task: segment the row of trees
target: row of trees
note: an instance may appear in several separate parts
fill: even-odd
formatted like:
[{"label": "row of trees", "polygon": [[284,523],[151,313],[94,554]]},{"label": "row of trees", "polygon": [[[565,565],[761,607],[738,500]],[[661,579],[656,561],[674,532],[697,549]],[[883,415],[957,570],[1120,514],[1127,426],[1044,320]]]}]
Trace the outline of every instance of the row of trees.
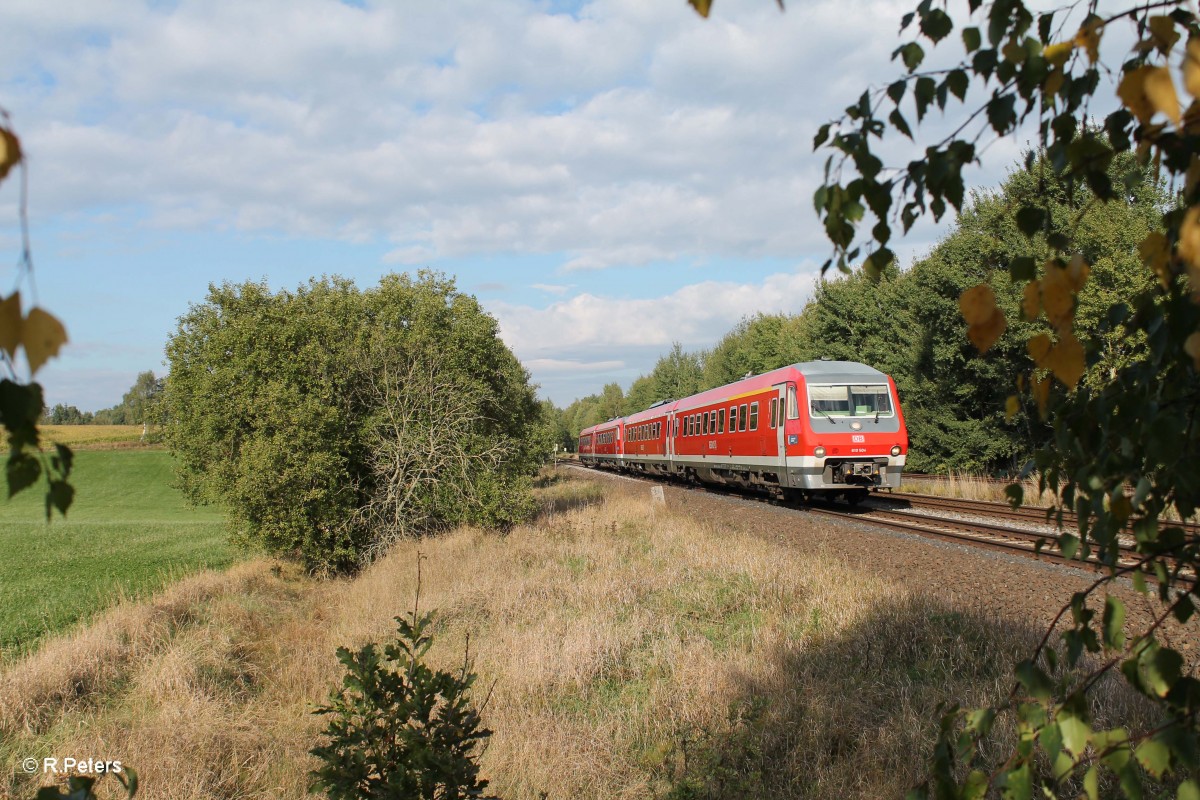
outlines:
[{"label": "row of trees", "polygon": [[82,412],[75,405],[59,404],[45,410],[40,420],[42,424],[61,425],[90,424],[103,425],[151,425],[160,421],[161,411],[159,404],[163,386],[163,379],[156,377],[153,371],[145,371],[138,375],[133,385],[124,395],[121,402],[111,407],[93,412]]},{"label": "row of trees", "polygon": [[[1019,320],[1025,294],[1008,277],[1008,265],[1029,247],[1016,213],[1035,193],[1047,188],[1034,170],[1015,169],[998,191],[976,193],[966,205],[952,230],[931,252],[903,273],[889,265],[877,277],[860,273],[822,282],[799,315],[761,315],[744,320],[707,352],[686,353],[678,343],[624,393],[616,382],[569,405],[560,416],[571,435],[599,421],[643,409],[658,400],[680,397],[791,363],[824,358],[865,362],[892,375],[897,382],[911,433],[910,467],[928,471],[1014,472],[1051,433],[1033,404],[1005,408],[1011,385],[1007,376],[1029,371],[1034,364],[1024,342],[1048,323]],[[1086,185],[1049,180],[1051,230],[1074,230],[1077,244],[1091,265],[1090,278],[1079,294],[1075,325],[1080,335],[1099,335],[1111,303],[1145,290],[1155,278],[1142,265],[1135,245],[1160,225],[1162,212],[1171,200],[1164,188],[1128,154],[1110,164],[1110,180],[1124,188],[1123,201],[1096,205]],[[980,282],[993,287],[999,305],[1015,322],[982,357],[967,338],[967,325],[959,313],[959,295]],[[1102,356],[1089,370],[1084,383],[1099,384],[1114,366],[1132,358],[1138,343],[1110,336]],[[1043,243],[1037,259],[1046,259],[1048,247]]]}]

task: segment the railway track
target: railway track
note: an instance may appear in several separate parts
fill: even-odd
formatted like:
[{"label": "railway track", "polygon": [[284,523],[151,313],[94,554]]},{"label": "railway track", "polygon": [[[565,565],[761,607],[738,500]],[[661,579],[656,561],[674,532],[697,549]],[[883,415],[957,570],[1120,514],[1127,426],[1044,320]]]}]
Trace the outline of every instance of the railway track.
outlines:
[{"label": "railway track", "polygon": [[[1004,503],[939,497],[909,493],[873,494],[868,505],[853,507],[838,505],[785,503],[774,499],[768,502],[800,512],[821,517],[834,517],[916,535],[1094,571],[1104,571],[1110,567],[1094,559],[1066,558],[1058,548],[1055,529],[1047,522],[1045,509],[1025,507],[1014,510]],[[1140,561],[1129,540],[1119,544],[1117,568],[1131,568]],[[675,483],[680,488],[712,494],[740,497],[764,497],[713,487],[702,487]],[[630,479],[653,484],[661,482],[647,477],[622,475]],[[1074,515],[1064,515],[1063,526],[1075,525]],[[1188,534],[1200,534],[1200,527],[1188,523]],[[616,474],[578,467],[582,470],[602,474]]]}]

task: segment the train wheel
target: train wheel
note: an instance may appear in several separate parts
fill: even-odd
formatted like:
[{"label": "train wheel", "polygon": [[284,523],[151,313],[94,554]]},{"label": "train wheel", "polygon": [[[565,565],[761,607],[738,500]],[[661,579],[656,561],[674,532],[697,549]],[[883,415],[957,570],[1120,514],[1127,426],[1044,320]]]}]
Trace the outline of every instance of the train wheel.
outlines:
[{"label": "train wheel", "polygon": [[858,506],[869,494],[868,490],[862,490],[847,491],[844,496],[848,504],[852,506]]}]

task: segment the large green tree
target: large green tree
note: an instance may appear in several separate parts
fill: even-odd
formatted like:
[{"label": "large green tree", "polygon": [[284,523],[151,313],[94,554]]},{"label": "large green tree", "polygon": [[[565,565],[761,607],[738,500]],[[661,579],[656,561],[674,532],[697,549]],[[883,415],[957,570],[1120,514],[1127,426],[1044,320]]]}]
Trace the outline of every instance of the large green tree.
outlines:
[{"label": "large green tree", "polygon": [[296,553],[314,570],[351,568],[390,539],[464,521],[501,527],[519,520],[529,510],[528,481],[542,454],[538,452],[539,408],[523,368],[497,336],[497,322],[444,277],[422,272],[420,276],[387,275],[377,287],[361,290],[344,279],[315,280],[293,291],[272,292],[261,283],[211,286],[206,301],[192,306],[167,344],[170,372],[163,389],[167,439],[177,458],[181,485],[194,500],[219,502],[228,509],[236,540],[279,553]]}]

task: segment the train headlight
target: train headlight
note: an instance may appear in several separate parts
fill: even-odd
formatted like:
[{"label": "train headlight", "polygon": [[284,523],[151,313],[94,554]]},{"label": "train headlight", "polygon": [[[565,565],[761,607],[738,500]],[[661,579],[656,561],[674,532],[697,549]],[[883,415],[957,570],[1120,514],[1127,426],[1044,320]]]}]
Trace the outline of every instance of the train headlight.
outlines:
[{"label": "train headlight", "polygon": [[817,446],[814,450],[814,456],[818,458],[823,458],[826,454],[826,449],[822,446]]},{"label": "train headlight", "polygon": [[901,452],[901,448],[898,444],[892,447],[890,452],[892,456],[899,456]]}]

